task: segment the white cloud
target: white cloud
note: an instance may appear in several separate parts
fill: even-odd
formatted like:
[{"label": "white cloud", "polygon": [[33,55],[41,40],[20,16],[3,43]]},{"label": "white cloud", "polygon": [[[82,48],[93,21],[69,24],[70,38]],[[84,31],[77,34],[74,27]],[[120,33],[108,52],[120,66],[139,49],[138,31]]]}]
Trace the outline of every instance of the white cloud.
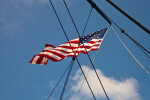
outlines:
[{"label": "white cloud", "polygon": [[[138,91],[138,82],[133,78],[129,78],[121,80],[118,80],[112,77],[108,77],[104,75],[101,71],[102,70],[97,70],[98,73],[101,79],[105,89],[108,95],[111,100],[141,100]],[[78,96],[77,97],[77,93],[84,79],[84,78],[80,70],[78,70],[73,78],[72,78],[74,82],[78,83],[77,84],[76,86],[72,86],[71,92],[72,90],[74,93],[71,98],[70,100],[91,100],[93,98],[86,82],[86,80],[84,83],[82,87]],[[87,77],[93,91],[97,99],[106,99],[105,95],[101,87],[93,69],[91,69],[87,66],[82,66],[83,69],[85,73],[87,73],[89,69],[90,71]]]}]

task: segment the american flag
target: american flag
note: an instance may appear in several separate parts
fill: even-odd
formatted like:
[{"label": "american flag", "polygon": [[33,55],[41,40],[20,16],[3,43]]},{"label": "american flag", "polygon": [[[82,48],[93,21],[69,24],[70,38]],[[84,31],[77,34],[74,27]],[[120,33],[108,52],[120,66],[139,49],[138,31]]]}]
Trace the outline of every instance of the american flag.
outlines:
[{"label": "american flag", "polygon": [[105,33],[107,32],[108,28],[107,28],[100,30],[96,32],[92,33],[88,35],[86,35],[82,37],[74,39],[68,42],[62,44],[57,47],[56,47],[52,45],[47,44],[46,43],[45,48],[41,53],[36,55],[31,59],[30,63],[34,64],[38,64],[45,65],[47,64],[48,60],[51,60],[55,62],[62,60],[67,57],[70,56],[76,56],[76,57],[81,53],[87,54],[90,50],[94,50],[92,51],[98,50],[101,44],[103,39],[104,39]]}]

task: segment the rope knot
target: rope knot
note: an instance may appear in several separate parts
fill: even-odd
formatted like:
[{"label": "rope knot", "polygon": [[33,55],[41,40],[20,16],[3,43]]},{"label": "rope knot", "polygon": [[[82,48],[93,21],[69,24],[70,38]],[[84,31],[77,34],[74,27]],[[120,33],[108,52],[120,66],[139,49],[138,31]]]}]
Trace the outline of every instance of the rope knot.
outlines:
[{"label": "rope knot", "polygon": [[121,32],[122,33],[124,33],[126,31],[122,29]]},{"label": "rope knot", "polygon": [[72,57],[73,62],[75,59],[75,55],[74,57]]},{"label": "rope knot", "polygon": [[93,7],[91,8],[93,8],[97,7],[96,6],[95,2],[94,4],[93,2],[91,6]]}]

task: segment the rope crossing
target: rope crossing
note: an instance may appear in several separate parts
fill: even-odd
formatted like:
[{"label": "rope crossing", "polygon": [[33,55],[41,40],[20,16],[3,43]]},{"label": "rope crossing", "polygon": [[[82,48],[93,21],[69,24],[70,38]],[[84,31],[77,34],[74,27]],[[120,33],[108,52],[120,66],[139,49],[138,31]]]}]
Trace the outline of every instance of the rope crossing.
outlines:
[{"label": "rope crossing", "polygon": [[[82,35],[80,36],[79,32],[75,23],[72,16],[66,3],[65,0],[63,0],[63,2],[67,10],[73,24],[76,30],[79,37],[83,36],[84,33],[86,28],[92,12],[92,11],[94,7],[96,11],[97,9],[97,11],[110,25],[110,27],[112,22],[117,28],[119,28],[121,32],[125,34],[133,43],[135,43],[138,48],[140,48],[141,51],[150,58],[149,53],[150,55],[150,52],[136,41],[130,36],[118,25],[109,17],[99,8],[97,6],[92,0],[86,0],[91,4],[92,8],[91,9],[85,25]],[[74,52],[72,47],[69,41],[69,39],[60,20],[58,15],[56,11],[52,2],[52,0],[49,0],[50,3],[56,16],[59,23],[67,40],[68,41],[73,53],[74,53],[74,55],[73,59],[61,77],[47,99],[48,100],[49,100],[49,99],[58,85],[61,80],[68,69],[70,67],[68,74],[66,78],[66,80],[64,84],[64,85],[60,98],[60,100],[62,100],[68,80],[73,66],[74,60],[76,59],[78,64],[85,79],[92,95],[94,99],[95,100],[96,100],[96,98],[87,79],[77,57],[76,58],[76,53]],[[105,89],[98,74],[92,61],[88,53],[87,54],[87,55],[92,66],[98,79],[101,86],[104,92],[107,99],[108,100],[109,100],[109,98]],[[125,45],[121,40],[113,28],[112,26],[112,28],[114,31],[116,35],[120,41],[124,46],[126,49],[130,54],[139,64],[145,71],[146,72],[150,75],[149,73],[141,64],[134,56]],[[148,32],[149,30],[147,29],[139,23],[138,25],[142,28],[143,27],[144,27],[143,29]],[[132,17],[128,19],[133,20],[134,20],[135,23],[137,23],[136,19],[135,21]],[[83,42],[83,45],[85,49],[86,53],[87,51],[85,47]],[[111,0],[106,0],[109,1]],[[81,89],[82,85],[80,88]],[[129,15],[128,17],[130,17]]]},{"label": "rope crossing", "polygon": [[[69,39],[65,31],[61,22],[55,9],[51,0],[49,0],[50,3],[52,7],[57,18],[61,27],[66,38],[69,43],[70,47],[72,48],[71,43],[70,45]],[[95,100],[96,100],[95,96],[92,90],[86,77],[80,64],[76,56],[76,59],[80,68],[83,75],[87,83],[91,93],[92,93],[92,95],[94,99]],[[74,51],[73,50],[73,48],[72,50],[74,54],[75,55]]]},{"label": "rope crossing", "polygon": [[51,92],[47,99],[48,100],[49,100],[52,95],[60,82],[64,76],[68,69],[71,65],[73,62],[72,60],[69,65],[61,76],[59,80]]},{"label": "rope crossing", "polygon": [[60,97],[60,100],[62,100],[64,92],[65,92],[65,89],[67,85],[69,77],[71,73],[72,68],[75,60],[75,57],[73,57],[72,60],[72,62],[70,66],[69,71],[67,75],[65,83]]},{"label": "rope crossing", "polygon": [[[97,72],[91,59],[88,53],[87,54],[87,55],[89,59],[94,70],[99,81],[100,85],[101,85],[107,99],[108,100],[109,100],[109,98],[103,85],[99,77]],[[63,1],[68,12],[73,23],[79,37],[80,37],[80,35],[75,23],[73,19],[69,10],[65,1],[66,0],[63,0]],[[83,42],[83,45],[85,49],[86,53],[87,51],[85,47]]]}]

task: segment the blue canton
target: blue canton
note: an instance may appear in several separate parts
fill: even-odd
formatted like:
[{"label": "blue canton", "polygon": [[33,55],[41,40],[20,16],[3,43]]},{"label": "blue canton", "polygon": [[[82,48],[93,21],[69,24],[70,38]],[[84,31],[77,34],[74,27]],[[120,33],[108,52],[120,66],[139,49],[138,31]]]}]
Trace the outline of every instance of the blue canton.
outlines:
[{"label": "blue canton", "polygon": [[81,45],[81,44],[90,42],[92,39],[99,39],[103,38],[108,28],[106,28],[101,30],[100,30],[96,32],[92,33],[88,35],[86,35],[82,37],[80,37],[79,41],[79,45]]}]

